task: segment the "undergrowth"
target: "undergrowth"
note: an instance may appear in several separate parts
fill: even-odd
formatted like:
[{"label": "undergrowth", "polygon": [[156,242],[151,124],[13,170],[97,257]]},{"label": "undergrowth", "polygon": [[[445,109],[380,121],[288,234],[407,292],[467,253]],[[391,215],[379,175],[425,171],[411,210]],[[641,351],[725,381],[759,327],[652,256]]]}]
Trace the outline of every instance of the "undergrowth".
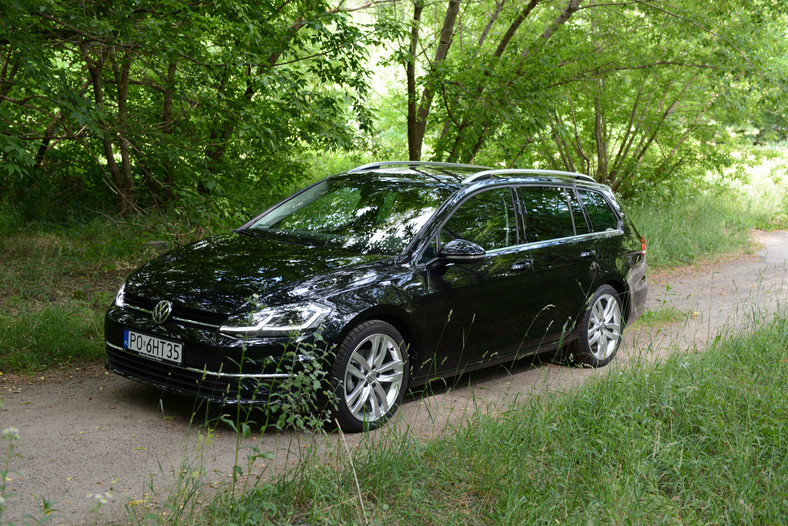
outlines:
[{"label": "undergrowth", "polygon": [[670,267],[694,263],[706,258],[753,249],[749,236],[752,229],[774,230],[788,228],[788,176],[785,172],[785,166],[778,160],[751,169],[750,177],[746,182],[710,180],[704,187],[688,188],[681,194],[664,194],[656,193],[629,200],[625,204],[639,230],[646,240],[648,264],[653,268]]}]

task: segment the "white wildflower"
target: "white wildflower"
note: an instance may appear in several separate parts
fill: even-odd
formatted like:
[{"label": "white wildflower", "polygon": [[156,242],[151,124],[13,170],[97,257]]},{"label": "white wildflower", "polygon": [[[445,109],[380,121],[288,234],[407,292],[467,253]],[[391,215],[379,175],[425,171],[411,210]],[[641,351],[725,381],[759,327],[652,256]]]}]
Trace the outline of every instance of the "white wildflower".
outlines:
[{"label": "white wildflower", "polygon": [[109,492],[104,493],[90,494],[86,496],[94,500],[102,505],[106,504],[112,498],[112,494]]},{"label": "white wildflower", "polygon": [[2,437],[7,438],[13,440],[20,440],[20,434],[18,429],[14,427],[9,427],[2,430]]}]

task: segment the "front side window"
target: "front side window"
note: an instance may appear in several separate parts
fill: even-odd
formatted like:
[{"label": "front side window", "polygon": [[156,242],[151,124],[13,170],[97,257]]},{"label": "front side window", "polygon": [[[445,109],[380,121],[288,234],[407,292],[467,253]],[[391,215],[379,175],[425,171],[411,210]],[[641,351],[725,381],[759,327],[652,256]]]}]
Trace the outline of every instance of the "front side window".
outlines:
[{"label": "front side window", "polygon": [[461,204],[441,230],[441,243],[444,244],[454,239],[463,239],[474,242],[486,250],[493,250],[518,244],[517,223],[511,191],[507,188],[498,188],[476,194]]},{"label": "front side window", "polygon": [[575,233],[571,209],[565,190],[558,187],[521,187],[520,192],[526,211],[526,236],[528,242],[535,242],[573,236]]},{"label": "front side window", "polygon": [[322,246],[342,248],[362,253],[379,254],[399,254],[426,223],[437,209],[451,194],[451,190],[440,184],[405,184],[398,180],[375,179],[367,175],[366,177],[328,179],[306,190],[267,213],[249,227],[249,233],[270,235],[290,241]]}]

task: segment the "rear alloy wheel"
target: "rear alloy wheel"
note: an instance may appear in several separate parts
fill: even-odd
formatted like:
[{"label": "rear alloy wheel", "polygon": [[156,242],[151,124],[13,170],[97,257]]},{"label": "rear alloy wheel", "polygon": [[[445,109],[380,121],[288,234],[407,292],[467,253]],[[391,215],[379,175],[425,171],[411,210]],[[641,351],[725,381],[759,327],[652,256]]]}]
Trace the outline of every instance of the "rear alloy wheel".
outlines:
[{"label": "rear alloy wheel", "polygon": [[350,332],[338,349],[331,376],[336,396],[337,407],[334,415],[341,428],[351,432],[374,429],[384,424],[397,410],[408,382],[408,356],[403,337],[392,325],[381,321],[373,320],[361,324]]},{"label": "rear alloy wheel", "polygon": [[581,336],[572,344],[571,353],[576,362],[596,367],[604,366],[612,360],[622,340],[623,322],[621,301],[616,290],[607,284],[598,289],[592,297],[587,308],[580,321]]}]

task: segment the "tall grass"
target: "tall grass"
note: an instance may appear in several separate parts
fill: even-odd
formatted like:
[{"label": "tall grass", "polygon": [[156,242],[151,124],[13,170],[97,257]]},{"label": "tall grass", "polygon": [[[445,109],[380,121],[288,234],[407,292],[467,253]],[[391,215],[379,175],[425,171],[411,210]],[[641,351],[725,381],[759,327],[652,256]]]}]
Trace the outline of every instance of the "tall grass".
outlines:
[{"label": "tall grass", "polygon": [[49,367],[90,362],[101,359],[103,351],[103,318],[97,310],[84,302],[72,301],[63,303],[45,305],[31,311],[29,305],[14,310],[13,314],[0,313],[0,371],[14,371],[35,372]]},{"label": "tall grass", "polygon": [[434,441],[420,441],[392,427],[386,436],[359,448],[339,466],[311,458],[296,470],[267,483],[259,483],[238,497],[219,492],[201,511],[180,520],[200,524],[313,524],[767,524],[788,523],[788,397],[788,319],[782,317],[751,336],[717,343],[705,353],[675,355],[660,364],[615,371],[587,382],[581,388],[562,394],[547,394],[513,406],[494,417],[474,413],[463,426]]}]

